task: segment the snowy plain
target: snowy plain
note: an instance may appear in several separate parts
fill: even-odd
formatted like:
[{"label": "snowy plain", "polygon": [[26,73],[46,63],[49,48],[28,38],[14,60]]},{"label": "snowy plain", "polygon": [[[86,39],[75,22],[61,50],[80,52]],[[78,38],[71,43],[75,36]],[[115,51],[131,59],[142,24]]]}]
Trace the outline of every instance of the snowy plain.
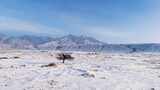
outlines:
[{"label": "snowy plain", "polygon": [[[56,59],[56,54],[59,52],[51,51],[47,51],[15,50],[1,50],[0,53],[0,90],[160,90],[160,53],[100,53],[78,52],[71,52],[71,55],[75,58],[72,60],[66,60],[64,64],[59,60]],[[41,66],[49,64],[54,62],[57,66],[45,67]]]}]

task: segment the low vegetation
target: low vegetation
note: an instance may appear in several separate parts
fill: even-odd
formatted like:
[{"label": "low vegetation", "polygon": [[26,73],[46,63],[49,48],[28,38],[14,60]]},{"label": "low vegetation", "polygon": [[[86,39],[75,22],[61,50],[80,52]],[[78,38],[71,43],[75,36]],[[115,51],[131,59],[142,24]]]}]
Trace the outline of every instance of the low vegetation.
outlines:
[{"label": "low vegetation", "polygon": [[8,59],[8,57],[0,57],[0,59]]},{"label": "low vegetation", "polygon": [[15,56],[12,58],[17,59],[21,57]]},{"label": "low vegetation", "polygon": [[58,66],[54,63],[50,63],[46,65],[42,65],[41,67],[54,67]]}]

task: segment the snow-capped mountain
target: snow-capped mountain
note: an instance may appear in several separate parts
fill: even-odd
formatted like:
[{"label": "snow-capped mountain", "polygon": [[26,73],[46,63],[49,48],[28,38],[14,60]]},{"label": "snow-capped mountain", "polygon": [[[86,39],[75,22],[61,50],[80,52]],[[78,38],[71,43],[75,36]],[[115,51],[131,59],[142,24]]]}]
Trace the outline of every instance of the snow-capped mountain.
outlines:
[{"label": "snow-capped mountain", "polygon": [[0,37],[0,48],[1,46],[3,50],[4,47],[4,50],[6,45],[7,47],[7,48],[22,49],[37,49],[37,45],[42,44],[53,40],[51,39],[53,38],[47,37],[33,36],[29,35],[19,36],[15,37],[11,36],[10,37],[5,35],[1,36]]},{"label": "snow-capped mountain", "polygon": [[19,38],[20,37],[10,37],[3,39],[1,42],[6,45],[7,45],[11,48],[20,49],[34,49],[34,44],[27,40]]},{"label": "snow-capped mountain", "polygon": [[106,44],[95,39],[90,37],[81,36],[67,35],[69,36],[65,36],[63,37],[57,38],[54,40],[50,42],[42,44],[38,46],[40,49],[49,49],[64,50],[83,50],[87,51],[89,50],[93,50],[97,48],[97,49],[102,46]]},{"label": "snow-capped mountain", "polygon": [[97,40],[91,37],[81,36],[79,36],[69,35],[57,38],[48,37],[40,36],[36,36],[26,35],[14,37],[5,35],[4,34],[0,34],[0,49],[31,49],[48,50],[59,50],[76,51],[94,51],[111,52],[160,52],[160,44],[107,44],[103,42]]},{"label": "snow-capped mountain", "polygon": [[106,43],[104,43],[99,41],[93,38],[84,36],[80,36],[68,35],[69,36],[65,36],[58,39],[59,43],[61,44],[65,44],[71,42],[69,43],[73,43],[77,45],[77,44],[82,45],[102,45]]},{"label": "snow-capped mountain", "polygon": [[26,35],[24,35],[17,38],[20,38],[22,40],[26,40],[30,42],[35,45],[41,44],[49,42],[53,40],[54,39],[50,37],[40,36]]}]

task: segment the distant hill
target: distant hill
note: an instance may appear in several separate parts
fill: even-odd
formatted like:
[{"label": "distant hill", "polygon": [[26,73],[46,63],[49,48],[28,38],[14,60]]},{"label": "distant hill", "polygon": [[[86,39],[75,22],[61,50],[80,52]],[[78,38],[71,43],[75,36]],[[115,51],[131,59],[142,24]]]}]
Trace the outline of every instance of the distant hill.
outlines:
[{"label": "distant hill", "polygon": [[136,52],[160,52],[160,44],[156,44],[152,43],[148,44],[108,44],[97,40],[91,37],[81,36],[68,35],[66,36],[56,38],[40,36],[26,35],[14,37],[5,35],[4,34],[0,34],[0,49],[23,49],[40,50],[57,50],[74,51],[83,51],[108,52],[131,52],[129,53]]}]

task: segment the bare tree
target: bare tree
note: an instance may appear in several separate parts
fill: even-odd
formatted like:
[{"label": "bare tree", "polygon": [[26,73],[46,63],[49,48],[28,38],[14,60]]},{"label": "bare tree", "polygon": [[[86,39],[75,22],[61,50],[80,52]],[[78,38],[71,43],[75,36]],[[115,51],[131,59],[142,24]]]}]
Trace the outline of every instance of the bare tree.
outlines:
[{"label": "bare tree", "polygon": [[65,63],[65,60],[70,60],[74,59],[70,54],[64,53],[60,53],[56,55],[58,56],[56,57],[58,60],[62,60],[62,63]]}]

